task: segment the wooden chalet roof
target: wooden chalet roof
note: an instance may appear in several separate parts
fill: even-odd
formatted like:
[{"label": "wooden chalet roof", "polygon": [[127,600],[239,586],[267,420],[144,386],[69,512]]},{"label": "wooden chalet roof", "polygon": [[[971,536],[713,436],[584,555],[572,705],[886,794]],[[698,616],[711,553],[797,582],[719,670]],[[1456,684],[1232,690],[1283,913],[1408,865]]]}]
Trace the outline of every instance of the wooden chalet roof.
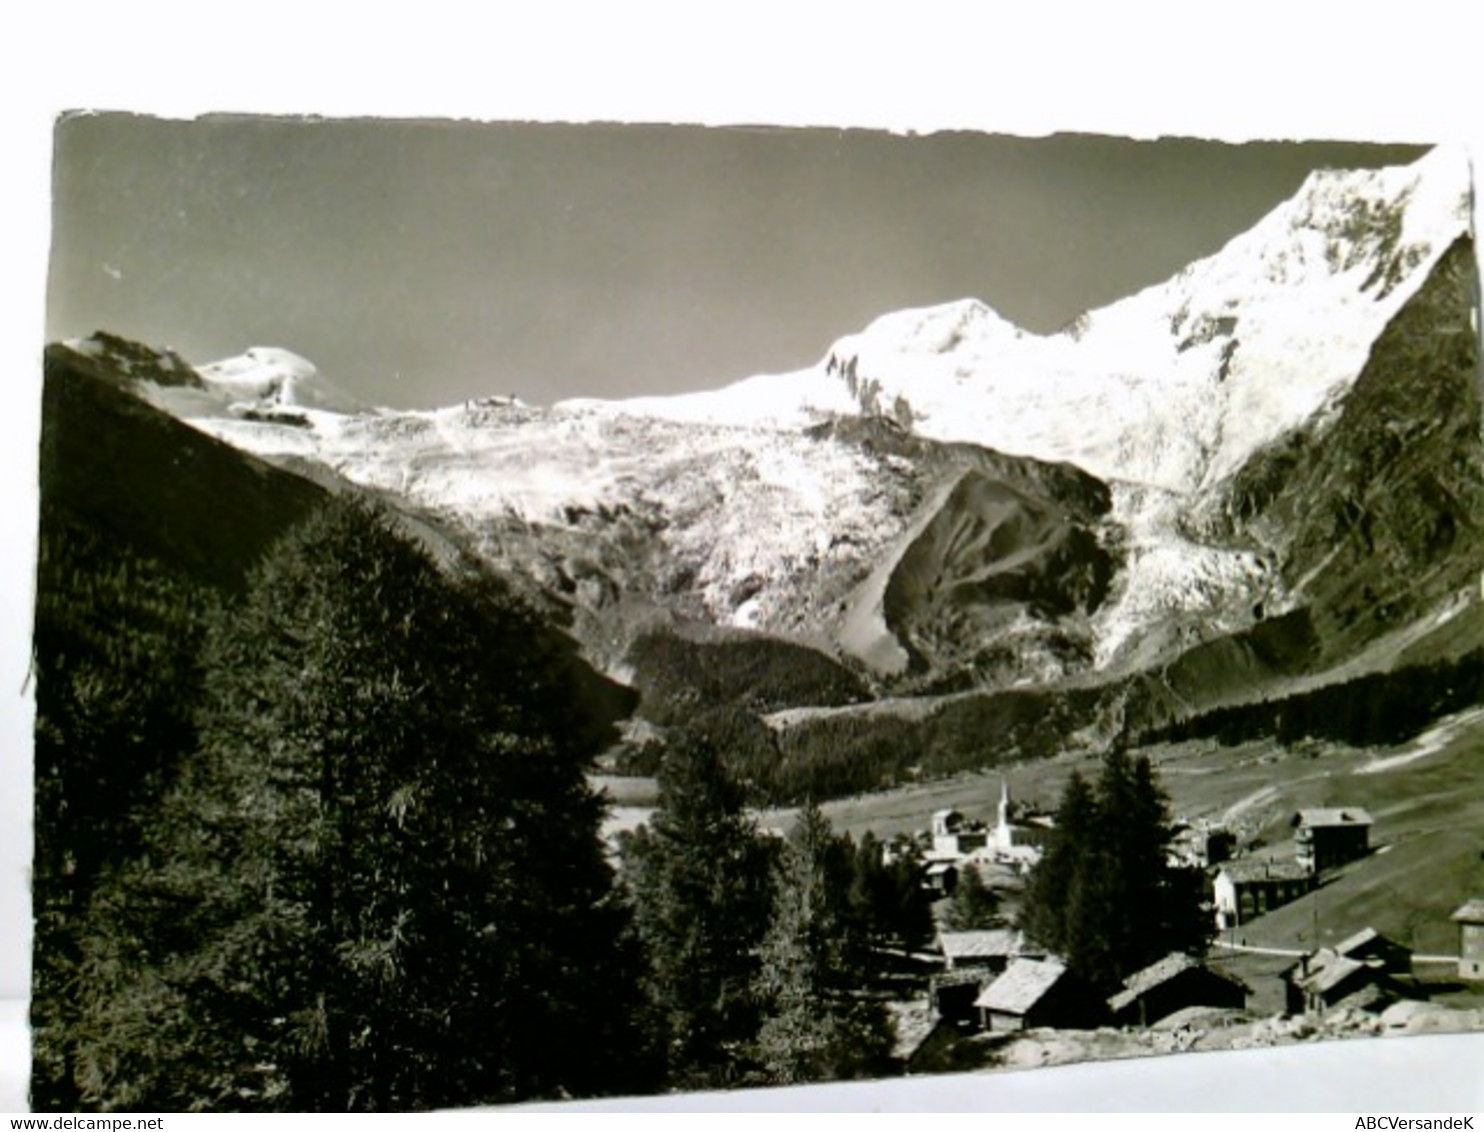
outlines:
[{"label": "wooden chalet roof", "polygon": [[1066,973],[1066,966],[1054,960],[1022,959],[1013,959],[1005,971],[986,988],[975,1001],[975,1007],[1012,1015],[1023,1015],[1039,1002]]},{"label": "wooden chalet roof", "polygon": [[1293,820],[1292,825],[1310,828],[1367,825],[1373,824],[1373,819],[1365,809],[1357,807],[1341,807],[1339,808],[1319,808],[1300,810]]},{"label": "wooden chalet roof", "polygon": [[939,1017],[930,1004],[915,1002],[888,1002],[886,1007],[893,1020],[893,1043],[892,1056],[901,1060],[910,1059],[931,1036],[939,1021]]},{"label": "wooden chalet roof", "polygon": [[1484,923],[1484,898],[1477,898],[1469,901],[1453,912],[1450,918],[1454,921],[1475,924]]},{"label": "wooden chalet roof", "polygon": [[1391,947],[1398,948],[1409,952],[1413,949],[1381,935],[1374,928],[1366,927],[1334,945],[1334,949],[1339,955],[1347,956],[1352,952],[1369,943],[1379,940]]},{"label": "wooden chalet roof", "polygon": [[1205,967],[1197,960],[1182,952],[1174,952],[1124,979],[1124,989],[1109,998],[1109,1006],[1115,1013],[1134,1003],[1140,997],[1156,987],[1193,968],[1203,968],[1212,976],[1246,989],[1238,980]]},{"label": "wooden chalet roof", "polygon": [[1358,971],[1369,970],[1380,973],[1377,966],[1323,949],[1311,957],[1307,974],[1302,973],[1302,968],[1291,969],[1291,981],[1297,986],[1308,991],[1327,992]]},{"label": "wooden chalet roof", "polygon": [[1226,873],[1234,883],[1252,883],[1270,880],[1297,880],[1309,878],[1312,874],[1308,866],[1292,859],[1277,859],[1238,858],[1221,863],[1218,873]]},{"label": "wooden chalet roof", "polygon": [[1019,931],[1007,928],[964,931],[939,932],[939,942],[945,958],[954,961],[977,958],[1009,958],[1020,954],[1024,948],[1024,938]]},{"label": "wooden chalet roof", "polygon": [[930,979],[930,986],[935,990],[945,987],[963,985],[978,985],[991,979],[995,976],[984,967],[969,966],[933,974]]}]

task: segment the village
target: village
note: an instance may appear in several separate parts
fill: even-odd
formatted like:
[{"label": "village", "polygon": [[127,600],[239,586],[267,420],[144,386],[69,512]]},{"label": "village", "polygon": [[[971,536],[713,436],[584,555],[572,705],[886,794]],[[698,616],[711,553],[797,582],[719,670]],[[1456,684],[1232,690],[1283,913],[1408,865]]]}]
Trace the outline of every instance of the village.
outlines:
[{"label": "village", "polygon": [[[1473,1030],[1484,1024],[1484,898],[1468,900],[1451,913],[1458,953],[1426,956],[1366,925],[1332,943],[1302,947],[1248,945],[1244,928],[1325,886],[1339,870],[1389,847],[1372,843],[1373,819],[1363,807],[1304,808],[1291,814],[1291,841],[1265,845],[1209,819],[1176,820],[1166,863],[1197,878],[1211,922],[1212,945],[1205,956],[1173,952],[1128,976],[1111,996],[1081,983],[1063,958],[1036,945],[1018,926],[1019,898],[1055,827],[1054,815],[1014,799],[1003,777],[993,821],[975,820],[955,809],[938,810],[914,837],[897,841],[888,853],[915,853],[923,885],[933,900],[937,943],[921,960],[931,968],[921,1001],[894,1004],[898,1065],[906,1073],[1057,1063],[1181,1050],[1242,1048],[1328,1037]],[[992,892],[997,912],[992,922],[966,930],[953,926],[953,900],[965,883]]]}]

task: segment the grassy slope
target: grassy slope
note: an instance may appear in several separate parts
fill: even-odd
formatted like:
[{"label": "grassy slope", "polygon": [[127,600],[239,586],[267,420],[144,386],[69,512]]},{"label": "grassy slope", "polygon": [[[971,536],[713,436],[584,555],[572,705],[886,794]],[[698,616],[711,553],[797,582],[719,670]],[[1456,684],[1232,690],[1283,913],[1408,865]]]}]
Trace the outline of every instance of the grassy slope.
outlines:
[{"label": "grassy slope", "polygon": [[1457,954],[1459,932],[1447,918],[1461,902],[1484,892],[1484,712],[1469,712],[1437,752],[1386,771],[1302,782],[1281,792],[1282,799],[1296,806],[1342,803],[1365,806],[1376,820],[1371,842],[1379,851],[1340,870],[1318,892],[1257,920],[1244,931],[1250,943],[1280,946],[1311,946],[1317,931],[1318,943],[1330,943],[1368,924],[1423,953]]},{"label": "grassy slope", "polygon": [[[1247,834],[1267,841],[1266,852],[1287,855],[1288,819],[1300,807],[1343,804],[1367,807],[1376,820],[1371,842],[1382,850],[1341,870],[1316,894],[1267,915],[1241,930],[1248,944],[1290,948],[1313,946],[1316,904],[1320,943],[1332,942],[1368,925],[1425,953],[1457,954],[1457,932],[1447,915],[1467,898],[1484,894],[1484,712],[1475,710],[1400,747],[1363,751],[1325,744],[1290,751],[1269,740],[1230,748],[1199,742],[1148,748],[1178,816],[1231,815]],[[998,773],[970,775],[827,803],[823,809],[837,830],[859,833],[870,829],[881,835],[924,828],[933,809],[953,807],[972,817],[992,818],[999,791]],[[1083,755],[1014,766],[1006,772],[1013,796],[1054,803],[1073,768],[1091,773],[1096,760]],[[1367,765],[1429,749],[1436,742],[1437,750],[1376,773],[1355,774]]]}]

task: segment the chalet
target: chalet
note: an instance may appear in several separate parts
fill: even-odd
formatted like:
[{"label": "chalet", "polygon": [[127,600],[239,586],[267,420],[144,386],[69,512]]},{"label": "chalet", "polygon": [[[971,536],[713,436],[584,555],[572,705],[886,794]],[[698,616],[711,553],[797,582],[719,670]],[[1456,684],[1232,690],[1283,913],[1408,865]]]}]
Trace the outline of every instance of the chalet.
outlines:
[{"label": "chalet", "polygon": [[1062,963],[1049,959],[1016,958],[979,996],[973,1005],[980,1011],[982,1026],[991,1032],[1007,1032],[1040,1027],[1079,1028],[1095,1025],[1102,1019],[1096,1000]]},{"label": "chalet", "polygon": [[1382,1009],[1403,995],[1402,989],[1387,973],[1384,959],[1359,959],[1339,954],[1335,949],[1324,948],[1303,956],[1299,962],[1282,972],[1285,985],[1286,1008],[1290,1014],[1319,1013],[1338,1007]]},{"label": "chalet", "polygon": [[1335,945],[1334,950],[1338,955],[1365,962],[1379,961],[1387,975],[1410,975],[1412,968],[1412,949],[1378,933],[1373,928],[1367,927]]},{"label": "chalet", "polygon": [[1295,837],[1298,861],[1317,874],[1365,856],[1369,853],[1369,830],[1374,821],[1364,809],[1351,807],[1301,810],[1292,819],[1291,824],[1296,830]]},{"label": "chalet", "polygon": [[898,1073],[909,1074],[922,1071],[932,1066],[945,1046],[951,1045],[958,1037],[957,1028],[938,1016],[928,1004],[919,1001],[910,1003],[890,1002],[885,1005],[892,1021],[893,1045],[889,1056],[892,1065]]},{"label": "chalet", "polygon": [[1177,951],[1126,978],[1122,990],[1107,1000],[1115,1024],[1126,1026],[1148,1026],[1178,1011],[1194,1007],[1226,1008],[1240,1010],[1245,1009],[1248,987],[1239,981],[1214,971],[1190,956]]},{"label": "chalet", "polygon": [[1222,863],[1212,883],[1218,929],[1226,929],[1242,925],[1267,912],[1299,898],[1315,888],[1316,878],[1312,870],[1296,861],[1238,858]]},{"label": "chalet", "polygon": [[1484,979],[1484,899],[1471,899],[1452,914],[1451,919],[1460,925],[1460,948],[1458,973],[1460,978],[1472,981]]},{"label": "chalet", "polygon": [[1025,955],[1025,939],[1019,931],[1007,928],[964,931],[947,931],[939,933],[938,940],[948,970],[975,968],[996,973],[1004,972],[1011,959]]}]

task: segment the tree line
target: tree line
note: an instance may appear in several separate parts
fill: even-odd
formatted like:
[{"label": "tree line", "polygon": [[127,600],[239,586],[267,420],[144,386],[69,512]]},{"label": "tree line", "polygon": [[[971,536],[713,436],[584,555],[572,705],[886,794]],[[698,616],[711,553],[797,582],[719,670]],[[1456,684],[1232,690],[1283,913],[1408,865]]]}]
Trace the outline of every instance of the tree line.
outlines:
[{"label": "tree line", "polygon": [[[775,730],[754,712],[734,703],[697,711],[662,740],[653,740],[622,752],[616,768],[620,774],[654,774],[667,744],[697,734],[722,744],[732,774],[744,784],[751,804],[762,807],[800,804],[810,798],[825,800],[894,787],[908,782],[992,767],[1004,761],[1050,757],[1063,751],[1068,734],[1095,721],[1113,693],[1099,688],[1032,689],[1014,688],[944,699],[924,715],[894,714],[889,711],[822,713]],[[986,746],[986,735],[994,738],[994,746]]]},{"label": "tree line", "polygon": [[1271,736],[1286,744],[1308,739],[1325,739],[1360,746],[1396,744],[1411,738],[1440,717],[1484,701],[1484,647],[1453,660],[1424,665],[1411,665],[1287,696],[1208,710],[1139,734],[1138,743],[1181,741],[1212,737],[1226,746]]}]

